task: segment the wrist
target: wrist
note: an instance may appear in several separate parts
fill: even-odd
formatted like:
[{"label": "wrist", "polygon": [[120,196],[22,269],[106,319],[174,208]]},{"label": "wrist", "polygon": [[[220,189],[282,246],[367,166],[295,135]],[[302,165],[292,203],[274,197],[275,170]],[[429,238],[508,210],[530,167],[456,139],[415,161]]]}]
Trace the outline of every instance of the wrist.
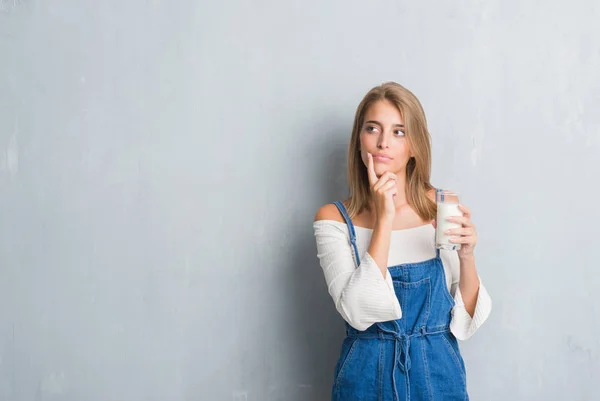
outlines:
[{"label": "wrist", "polygon": [[378,219],[375,225],[374,230],[378,230],[391,231],[392,229],[392,221],[391,221],[387,219]]},{"label": "wrist", "polygon": [[458,256],[459,260],[462,262],[470,262],[475,260],[475,256],[474,253],[465,254],[461,255],[459,251]]}]

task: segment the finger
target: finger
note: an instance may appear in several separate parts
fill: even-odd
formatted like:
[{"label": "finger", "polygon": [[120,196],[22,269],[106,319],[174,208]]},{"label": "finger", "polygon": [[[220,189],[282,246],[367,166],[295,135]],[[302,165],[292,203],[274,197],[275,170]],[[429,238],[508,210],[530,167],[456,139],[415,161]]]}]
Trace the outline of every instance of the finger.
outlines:
[{"label": "finger", "polygon": [[367,151],[368,162],[368,166],[367,166],[369,182],[371,187],[373,187],[377,181],[377,177],[374,169],[373,156],[368,152]]},{"label": "finger", "polygon": [[471,216],[471,212],[469,208],[462,204],[459,204],[458,206],[460,210],[464,213],[464,216],[469,217]]},{"label": "finger", "polygon": [[379,192],[383,192],[386,193],[391,190],[396,188],[396,184],[395,180],[388,180],[388,181],[383,184],[384,185],[379,185],[379,188],[375,191]]},{"label": "finger", "polygon": [[474,231],[473,228],[469,227],[467,228],[463,228],[449,229],[445,231],[446,236],[447,235],[451,235],[470,236],[474,235]]},{"label": "finger", "polygon": [[394,184],[394,186],[386,191],[385,190],[385,194],[388,196],[391,195],[392,197],[393,198],[397,196],[398,192],[397,188]]},{"label": "finger", "polygon": [[389,172],[385,172],[377,181],[373,187],[373,190],[376,190],[380,188],[385,184],[390,181],[396,182],[397,176],[394,174]]},{"label": "finger", "polygon": [[447,217],[447,220],[452,222],[461,224],[465,227],[474,227],[474,225],[468,217],[454,216],[451,216]]},{"label": "finger", "polygon": [[[396,181],[392,180],[389,180],[388,183],[389,183],[391,187],[390,191],[396,193],[397,195],[398,191],[398,187]],[[386,184],[387,186],[387,183]]]},{"label": "finger", "polygon": [[379,178],[381,179],[385,177],[386,181],[388,179],[398,180],[396,179],[398,178],[396,174],[389,171],[387,171]]},{"label": "finger", "polygon": [[475,245],[476,241],[476,238],[472,236],[467,236],[469,237],[453,237],[449,238],[449,241],[453,243]]}]

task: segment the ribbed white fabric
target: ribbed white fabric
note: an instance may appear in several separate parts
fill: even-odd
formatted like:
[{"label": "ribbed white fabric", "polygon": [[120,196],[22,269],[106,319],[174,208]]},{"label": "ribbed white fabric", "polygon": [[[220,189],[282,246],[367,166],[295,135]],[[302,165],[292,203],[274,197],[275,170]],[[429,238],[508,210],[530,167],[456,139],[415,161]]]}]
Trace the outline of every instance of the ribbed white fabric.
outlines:
[{"label": "ribbed white fabric", "polygon": [[[355,226],[356,238],[361,264],[357,268],[355,263],[354,250],[350,242],[348,226],[344,223],[333,220],[321,220],[313,223],[317,246],[317,254],[325,277],[329,292],[339,313],[352,327],[362,331],[375,323],[398,319],[402,318],[402,311],[394,290],[392,279],[389,273],[384,278],[374,259],[367,253],[373,230]],[[492,301],[480,278],[480,287],[473,319],[466,310],[459,288],[460,270],[460,262],[456,251],[441,250],[440,254],[444,268],[447,287],[455,301],[450,326],[452,332],[459,340],[465,340],[472,336],[488,317],[492,307]],[[428,224],[419,227],[392,231],[388,262],[388,266],[423,261],[435,257],[435,228]]]}]

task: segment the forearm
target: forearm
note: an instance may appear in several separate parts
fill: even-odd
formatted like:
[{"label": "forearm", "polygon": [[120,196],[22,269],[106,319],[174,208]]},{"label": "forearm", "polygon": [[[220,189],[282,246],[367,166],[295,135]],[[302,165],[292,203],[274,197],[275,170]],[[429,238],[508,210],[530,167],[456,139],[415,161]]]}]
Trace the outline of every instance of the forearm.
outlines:
[{"label": "forearm", "polygon": [[377,223],[373,231],[373,232],[368,252],[375,261],[383,276],[385,278],[388,271],[387,267],[388,261],[392,228],[390,222],[382,221]]},{"label": "forearm", "polygon": [[459,285],[465,308],[472,318],[474,314],[478,296],[480,283],[475,263],[475,256],[473,255],[459,258],[460,262],[460,278]]}]

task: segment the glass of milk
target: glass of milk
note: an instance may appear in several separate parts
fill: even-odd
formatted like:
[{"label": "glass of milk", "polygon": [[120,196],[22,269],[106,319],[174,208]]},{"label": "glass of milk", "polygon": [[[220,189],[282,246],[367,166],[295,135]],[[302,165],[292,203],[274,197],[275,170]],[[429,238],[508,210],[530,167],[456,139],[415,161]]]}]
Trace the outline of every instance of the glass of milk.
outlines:
[{"label": "glass of milk", "polygon": [[436,242],[436,248],[447,250],[459,250],[461,245],[449,241],[453,236],[445,234],[445,231],[449,229],[461,228],[463,224],[452,222],[447,220],[447,217],[452,216],[463,216],[463,214],[458,207],[459,202],[457,193],[445,190],[436,190],[437,215]]}]

